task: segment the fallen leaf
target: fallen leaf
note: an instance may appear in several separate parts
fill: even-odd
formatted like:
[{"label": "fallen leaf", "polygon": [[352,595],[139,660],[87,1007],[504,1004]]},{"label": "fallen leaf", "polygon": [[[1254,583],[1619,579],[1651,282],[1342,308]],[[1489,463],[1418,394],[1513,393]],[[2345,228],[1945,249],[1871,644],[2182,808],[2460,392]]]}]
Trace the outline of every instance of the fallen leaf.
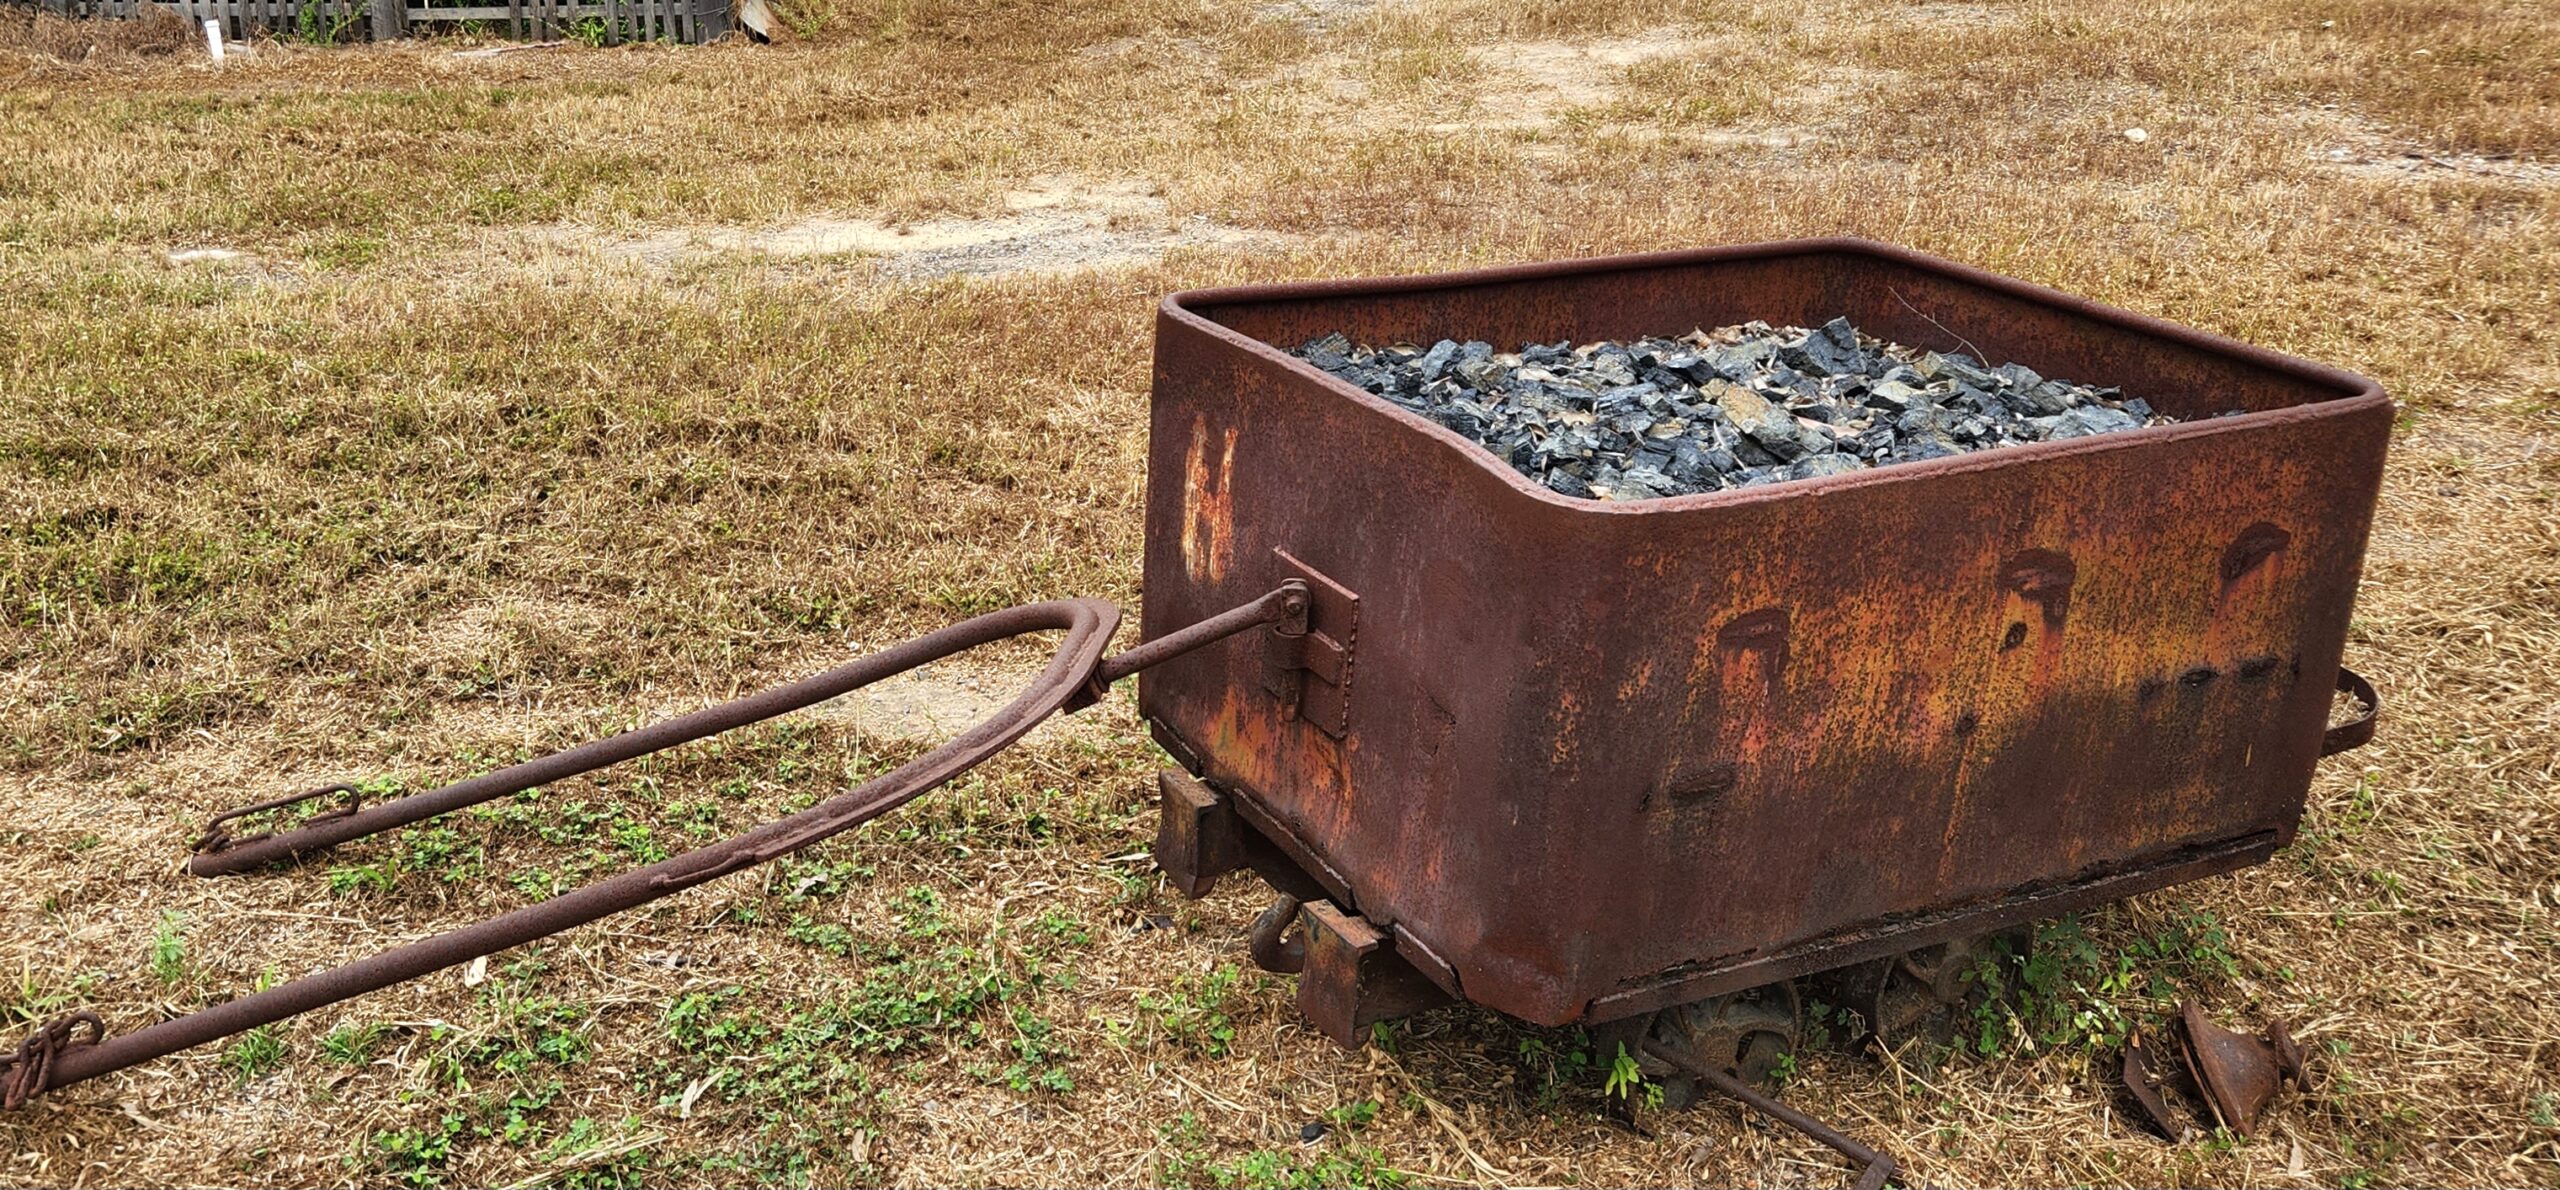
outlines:
[{"label": "fallen leaf", "polygon": [[718,1081],[724,1072],[715,1072],[688,1084],[680,1099],[678,1113],[680,1118],[689,1118],[690,1113],[698,1099],[707,1089]]}]

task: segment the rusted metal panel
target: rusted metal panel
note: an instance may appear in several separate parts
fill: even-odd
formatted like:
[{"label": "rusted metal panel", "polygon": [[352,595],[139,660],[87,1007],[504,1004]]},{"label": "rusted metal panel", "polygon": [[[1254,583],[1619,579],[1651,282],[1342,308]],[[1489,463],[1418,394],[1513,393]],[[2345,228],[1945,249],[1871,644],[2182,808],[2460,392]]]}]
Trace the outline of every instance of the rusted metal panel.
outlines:
[{"label": "rusted metal panel", "polygon": [[[1468,998],[1541,1024],[1617,1015],[1918,941],[2258,861],[2293,834],[2323,734],[2392,418],[2388,398],[2361,378],[1896,249],[1854,241],[1809,241],[1415,278],[1175,294],[1160,311],[1152,420],[1144,626],[1150,637],[1309,572],[1358,599],[1355,675],[1320,725],[1267,689],[1267,643],[1237,638],[1147,672],[1140,706],[1255,827],[1361,917],[1428,952]],[[2122,389],[2190,422],[1765,487],[1634,503],[1574,501],[1533,486],[1468,441],[1290,359],[1280,349],[1337,329],[1369,342],[1471,337],[1501,344],[1675,333],[1755,318],[1812,325],[1843,314],[1868,333]]]}]

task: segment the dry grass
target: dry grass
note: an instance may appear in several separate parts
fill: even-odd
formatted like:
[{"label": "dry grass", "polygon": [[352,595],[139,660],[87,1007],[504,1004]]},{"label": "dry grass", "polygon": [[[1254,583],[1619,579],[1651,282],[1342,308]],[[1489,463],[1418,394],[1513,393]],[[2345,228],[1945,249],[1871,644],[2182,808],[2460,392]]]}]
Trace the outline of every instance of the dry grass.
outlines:
[{"label": "dry grass", "polygon": [[[415,787],[723,696],[980,609],[1063,592],[1134,601],[1151,298],[1203,282],[1388,271],[1840,231],[1894,240],[2374,374],[2409,404],[2350,650],[2394,699],[2378,743],[2323,769],[2301,842],[2271,865],[2094,913],[2070,927],[2096,957],[2177,976],[2233,1017],[2284,1016],[2323,1038],[2316,1085],[2255,1142],[2170,1149],[2130,1134],[2106,1103],[2103,1051],[2072,1036],[1929,1065],[1812,1053],[1789,1098],[1897,1151],[1931,1183],[2560,1184],[2560,1011],[2554,997],[2560,654],[2560,185],[2560,16],[2537,4],[1919,4],[1860,14],[1696,2],[814,2],[793,6],[793,45],[449,56],[445,45],[261,50],[222,73],[147,32],[10,17],[0,38],[0,706],[9,1026],[89,1003],[119,1030],[506,907],[819,797],[919,746],[897,723],[817,714],[256,879],[191,882],[173,864],[206,812],[327,779],[378,773]],[[1228,975],[1257,899],[1238,888],[1190,905],[1156,888],[1142,859],[1151,753],[1125,706],[1104,706],[856,838],[542,946],[290,1023],[263,1046],[212,1047],[61,1094],[0,1122],[0,1177],[29,1183],[1222,1182],[1811,1182],[1833,1176],[1819,1151],[1716,1106],[1617,1128],[1573,1037],[1457,1010],[1412,1022],[1390,1051],[1336,1052],[1294,1021],[1285,980]],[[1143,187],[1163,200],[1118,232],[1156,257],[1089,271],[930,277],[909,258],[716,250],[819,219],[951,231],[1032,186]],[[2164,1005],[2140,986],[2054,991],[2045,1004],[2137,1018]],[[614,246],[668,235],[715,250],[644,261]],[[2366,169],[2414,153],[2536,168]],[[1312,1148],[1296,1132],[1331,1111],[1346,1123]]]},{"label": "dry grass", "polygon": [[72,68],[89,65],[104,67],[131,65],[135,59],[170,59],[199,45],[197,32],[185,20],[159,10],[137,19],[106,21],[71,20],[27,5],[0,11],[0,49],[17,59],[21,69]]}]

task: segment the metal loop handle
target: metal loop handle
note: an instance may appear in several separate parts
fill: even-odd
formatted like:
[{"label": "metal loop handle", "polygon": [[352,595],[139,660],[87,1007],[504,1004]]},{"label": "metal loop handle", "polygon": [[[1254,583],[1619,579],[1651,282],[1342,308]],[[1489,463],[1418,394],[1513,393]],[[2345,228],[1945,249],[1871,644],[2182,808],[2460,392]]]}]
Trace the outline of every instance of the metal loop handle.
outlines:
[{"label": "metal loop handle", "polygon": [[1307,941],[1303,930],[1291,933],[1298,925],[1303,903],[1298,898],[1281,892],[1252,925],[1248,937],[1248,952],[1252,961],[1263,970],[1278,974],[1298,974],[1304,970]]},{"label": "metal loop handle", "polygon": [[[203,861],[290,855],[430,815],[775,715],[994,641],[1051,629],[1068,633],[1037,681],[1001,710],[940,747],[834,798],[730,839],[592,884],[505,914],[110,1039],[92,1013],[57,1020],[26,1040],[7,1064],[6,1104],[270,1023],[581,925],[803,848],[877,817],[963,773],[1016,740],[1065,704],[1097,672],[1120,613],[1105,601],[1076,599],[1022,606],[973,618],[798,683],[424,794],[197,858]],[[72,1044],[79,1024],[88,1025],[94,1044]]]},{"label": "metal loop handle", "polygon": [[327,786],[227,811],[209,820],[203,832],[191,846],[191,850],[200,854],[221,852],[242,844],[272,838],[275,831],[234,840],[224,828],[225,824],[258,813],[282,809],[333,794],[344,794],[344,802],[339,808],[316,815],[306,820],[306,824],[346,817],[356,813],[361,799],[361,792],[356,785],[342,783]]},{"label": "metal loop handle", "polygon": [[[55,1061],[65,1052],[84,1045],[96,1045],[105,1039],[104,1023],[94,1012],[80,1011],[56,1017],[22,1040],[14,1053],[0,1059],[0,1110],[13,1110],[45,1089]],[[77,1038],[84,1025],[89,1036],[85,1043]]]},{"label": "metal loop handle", "polygon": [[2369,742],[2375,734],[2382,705],[2377,690],[2368,679],[2342,666],[2338,672],[2336,691],[2352,695],[2364,709],[2358,717],[2329,727],[2324,734],[2320,756],[2324,757],[2360,747]]},{"label": "metal loop handle", "polygon": [[[1118,609],[1103,601],[1069,600],[1011,608],[977,617],[799,681],[407,797],[307,822],[299,827],[203,849],[188,862],[189,872],[201,876],[239,873],[450,812],[798,710],[981,644],[1034,631],[1071,627],[1068,609],[1080,608],[1096,618],[1084,628],[1100,627],[1094,649],[1103,647],[1117,621]],[[215,825],[238,816],[298,800],[282,799],[229,813],[213,821]],[[1070,676],[1080,683],[1091,666]]]}]

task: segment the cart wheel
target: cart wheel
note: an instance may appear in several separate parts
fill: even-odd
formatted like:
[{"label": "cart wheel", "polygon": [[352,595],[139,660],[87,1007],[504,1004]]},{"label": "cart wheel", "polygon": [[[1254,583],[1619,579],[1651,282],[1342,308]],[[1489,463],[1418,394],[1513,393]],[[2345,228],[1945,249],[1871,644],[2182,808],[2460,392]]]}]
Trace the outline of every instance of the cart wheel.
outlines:
[{"label": "cart wheel", "polygon": [[2027,935],[2024,930],[2008,930],[1922,947],[1903,954],[1825,973],[1810,980],[1809,993],[1855,1012],[1871,1037],[1890,1050],[1916,1039],[1941,1047],[1951,1044],[1967,1018],[1992,990],[1976,977],[1983,962],[2022,954]]},{"label": "cart wheel", "polygon": [[[1671,1048],[1705,1066],[1717,1067],[1749,1083],[1766,1082],[1784,1057],[1796,1051],[1801,1035],[1801,1000],[1792,984],[1783,982],[1663,1009],[1654,1016],[1647,1031],[1650,1044]],[[1664,1083],[1666,1108],[1686,1107],[1697,1096],[1694,1081],[1671,1067],[1646,1060],[1647,1075]]]}]

